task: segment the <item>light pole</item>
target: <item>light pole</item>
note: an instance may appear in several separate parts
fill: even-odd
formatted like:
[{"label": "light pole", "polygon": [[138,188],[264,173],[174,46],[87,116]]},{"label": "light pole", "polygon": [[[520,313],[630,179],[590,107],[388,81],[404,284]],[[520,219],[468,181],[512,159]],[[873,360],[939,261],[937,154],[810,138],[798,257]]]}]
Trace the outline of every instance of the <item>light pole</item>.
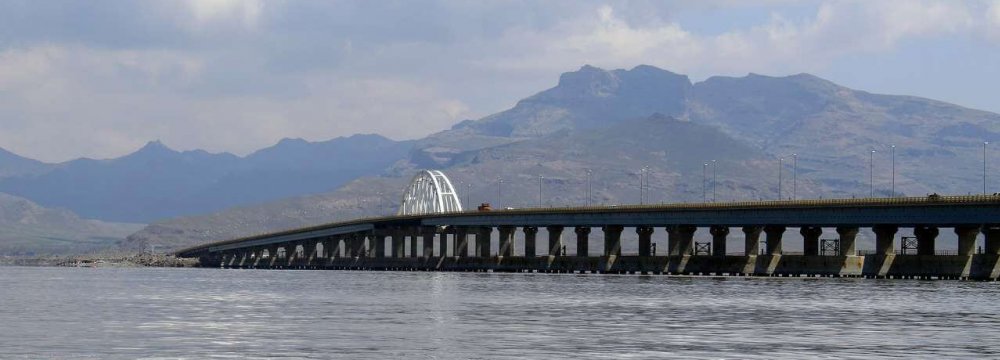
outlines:
[{"label": "light pole", "polygon": [[895,145],[891,145],[890,147],[891,153],[891,197],[895,198]]},{"label": "light pole", "polygon": [[874,198],[874,191],[873,170],[873,158],[874,154],[876,151],[874,149],[870,151],[870,159],[869,163],[870,171],[870,197]]},{"label": "light pole", "polygon": [[792,200],[796,200],[797,198],[797,154],[793,153],[793,189]]},{"label": "light pole", "polygon": [[640,171],[639,177],[640,203],[641,206],[644,202],[644,189],[643,184],[644,176],[646,171],[646,167],[643,167]]},{"label": "light pole", "polygon": [[466,186],[467,189],[466,194],[466,202],[471,208],[471,188],[472,184],[471,183],[467,183]]},{"label": "light pole", "polygon": [[538,179],[538,206],[541,207],[543,202],[542,197],[542,188],[543,176],[539,174]]},{"label": "light pole", "polygon": [[779,157],[778,170],[778,179],[777,196],[777,200],[781,200],[782,198],[782,176],[783,158]]},{"label": "light pole", "polygon": [[707,202],[707,169],[708,163],[704,163],[703,166],[703,203]]},{"label": "light pole", "polygon": [[592,170],[588,169],[586,170],[587,174],[587,185],[588,193],[587,204],[588,206],[592,206]]},{"label": "light pole", "polygon": [[503,179],[499,177],[498,178],[497,186],[498,200],[497,198],[498,204],[498,210],[502,210],[503,209],[502,204],[502,185]]},{"label": "light pole", "polygon": [[717,177],[716,160],[711,160],[711,161],[713,169],[713,193],[712,202],[716,202],[716,191]]},{"label": "light pole", "polygon": [[985,141],[983,147],[983,194],[986,195],[987,193],[987,145],[990,143],[987,141]]}]

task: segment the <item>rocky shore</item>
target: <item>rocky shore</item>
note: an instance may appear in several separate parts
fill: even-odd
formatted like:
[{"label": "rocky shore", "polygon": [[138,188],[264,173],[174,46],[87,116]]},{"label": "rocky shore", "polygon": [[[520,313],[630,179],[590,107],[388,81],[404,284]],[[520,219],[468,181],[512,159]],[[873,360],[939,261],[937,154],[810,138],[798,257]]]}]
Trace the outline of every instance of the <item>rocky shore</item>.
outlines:
[{"label": "rocky shore", "polygon": [[104,254],[61,256],[12,257],[0,256],[0,265],[17,266],[50,266],[73,267],[195,267],[199,264],[197,259],[178,258],[171,255],[142,253],[124,253],[122,254]]}]

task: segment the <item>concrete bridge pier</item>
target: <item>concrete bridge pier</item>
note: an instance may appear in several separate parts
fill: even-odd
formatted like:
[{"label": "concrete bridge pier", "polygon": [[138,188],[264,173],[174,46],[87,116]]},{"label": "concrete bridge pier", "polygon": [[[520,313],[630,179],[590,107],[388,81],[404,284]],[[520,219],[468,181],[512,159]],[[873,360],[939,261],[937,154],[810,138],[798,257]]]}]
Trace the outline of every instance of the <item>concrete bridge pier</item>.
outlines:
[{"label": "concrete bridge pier", "polygon": [[935,242],[936,238],[939,233],[939,229],[937,227],[927,226],[919,226],[914,228],[914,235],[917,239],[918,243],[918,255],[934,255],[935,251]]},{"label": "concrete bridge pier", "polygon": [[405,233],[401,230],[394,230],[391,235],[391,242],[392,248],[391,250],[393,258],[405,258]]},{"label": "concrete bridge pier", "polygon": [[856,256],[856,238],[859,231],[858,227],[841,226],[836,228],[836,230],[839,236],[839,240],[840,256]]},{"label": "concrete bridge pier", "polygon": [[437,233],[436,234],[437,229],[434,227],[423,227],[422,230],[423,241],[423,245],[422,256],[426,258],[430,258],[434,255],[433,250],[433,243]]},{"label": "concrete bridge pier", "polygon": [[976,226],[959,226],[954,228],[954,231],[958,237],[958,255],[963,256],[971,256],[975,254],[976,248],[976,238],[980,231],[980,227]]},{"label": "concrete bridge pier", "polygon": [[438,239],[439,257],[446,257],[448,254],[448,239],[449,231],[454,231],[454,229],[449,227],[450,228],[440,233]]},{"label": "concrete bridge pier", "polygon": [[652,242],[651,239],[654,232],[654,228],[649,226],[640,226],[635,228],[635,230],[638,236],[638,252],[639,256],[647,257],[652,255],[651,247]]},{"label": "concrete bridge pier", "polygon": [[533,226],[524,226],[523,231],[525,236],[524,245],[524,257],[529,259],[536,257],[536,239],[538,231],[538,228]]},{"label": "concrete bridge pier", "polygon": [[983,230],[984,236],[984,250],[985,254],[994,255],[1000,255],[1000,226],[994,225],[984,226]]},{"label": "concrete bridge pier", "polygon": [[612,256],[621,257],[621,234],[625,227],[618,225],[607,225],[602,228],[604,233],[604,256]]},{"label": "concrete bridge pier", "polygon": [[782,242],[783,234],[786,230],[786,226],[780,225],[769,225],[762,228],[766,235],[766,248],[765,250],[768,255],[782,255]]},{"label": "concrete bridge pier", "polygon": [[822,234],[822,228],[815,226],[804,226],[800,228],[800,234],[803,238],[803,254],[806,256],[815,256],[819,255],[819,240]]},{"label": "concrete bridge pier", "polygon": [[895,235],[898,231],[899,227],[895,225],[875,225],[872,229],[876,236],[876,246],[875,250],[877,255],[894,255],[894,244]]},{"label": "concrete bridge pier", "polygon": [[[476,235],[476,246],[478,250],[476,255],[479,257],[486,258],[490,257],[492,237],[493,227],[480,227]],[[463,254],[466,252],[463,250]]]},{"label": "concrete bridge pier", "polygon": [[408,235],[407,237],[409,240],[409,258],[418,258],[418,252],[420,240],[420,229],[416,228],[411,228],[407,230]]},{"label": "concrete bridge pier", "polygon": [[579,257],[587,257],[589,253],[589,235],[591,231],[591,227],[576,227],[575,232],[577,236],[577,248],[576,255]]},{"label": "concrete bridge pier", "polygon": [[759,254],[759,245],[760,235],[764,227],[758,226],[743,226],[742,230],[745,236],[745,250],[744,252],[746,256],[753,256]]},{"label": "concrete bridge pier", "polygon": [[457,227],[452,246],[453,256],[458,257],[468,257],[468,240],[471,230],[472,232],[476,231],[466,227]]},{"label": "concrete bridge pier", "polygon": [[675,226],[669,226],[665,228],[668,234],[668,256],[675,256],[690,255],[693,247],[693,237],[698,227],[691,225],[677,225]]},{"label": "concrete bridge pier", "polygon": [[716,225],[710,227],[709,231],[713,238],[712,243],[712,252],[713,256],[721,257],[726,255],[727,249],[727,237],[730,231],[729,227],[725,226],[720,226]]},{"label": "concrete bridge pier", "polygon": [[548,232],[548,255],[553,256],[560,256],[562,251],[563,242],[562,241],[562,233],[565,227],[561,226],[548,226],[546,228]]},{"label": "concrete bridge pier", "polygon": [[499,235],[498,256],[509,257],[513,256],[514,252],[514,235],[517,227],[511,226],[499,226],[498,229]]},{"label": "concrete bridge pier", "polygon": [[374,258],[385,258],[385,242],[386,236],[378,233],[373,233],[371,238],[374,243]]}]

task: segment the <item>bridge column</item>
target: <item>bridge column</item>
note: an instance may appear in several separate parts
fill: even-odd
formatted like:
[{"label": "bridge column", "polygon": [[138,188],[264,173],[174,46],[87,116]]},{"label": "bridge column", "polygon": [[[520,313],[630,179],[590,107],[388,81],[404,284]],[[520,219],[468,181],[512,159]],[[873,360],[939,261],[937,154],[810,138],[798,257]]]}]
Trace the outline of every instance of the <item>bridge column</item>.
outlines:
[{"label": "bridge column", "polygon": [[538,231],[538,228],[533,226],[526,226],[522,228],[525,235],[524,246],[524,256],[527,258],[532,258],[536,257],[536,239]]},{"label": "bridge column", "polygon": [[368,234],[364,233],[359,233],[355,235],[356,241],[356,248],[355,255],[359,257],[366,258],[371,256],[371,248],[368,244],[367,241],[369,238]]},{"label": "bridge column", "polygon": [[420,239],[420,233],[419,229],[414,228],[412,229],[408,229],[408,237],[410,241],[410,246],[409,257],[414,258],[418,257],[418,251]]},{"label": "bridge column", "polygon": [[782,248],[783,234],[786,230],[786,226],[780,225],[766,225],[763,230],[766,235],[766,254],[771,255],[782,255]]},{"label": "bridge column", "polygon": [[[449,229],[446,229],[439,234],[439,257],[446,257],[448,253],[448,237]],[[454,230],[452,227],[451,231],[454,232]]]},{"label": "bridge column", "polygon": [[314,240],[303,241],[304,253],[307,260],[307,264],[313,264],[314,260],[319,257],[317,250],[317,243],[320,241]]},{"label": "bridge column", "polygon": [[503,256],[508,257],[513,256],[514,250],[514,235],[517,227],[511,226],[498,226],[499,237],[498,256]]},{"label": "bridge column", "polygon": [[984,232],[985,254],[994,255],[1000,255],[1000,226],[996,225],[990,225],[988,226],[984,226],[983,231]]},{"label": "bridge column", "polygon": [[602,228],[604,232],[604,256],[609,256],[614,255],[620,257],[621,255],[621,247],[620,240],[622,231],[624,230],[624,226],[614,225],[607,225]]},{"label": "bridge column", "polygon": [[493,231],[493,227],[481,227],[478,231],[476,237],[478,251],[477,256],[481,257],[486,258],[490,257],[491,235]]},{"label": "bridge column", "polygon": [[749,256],[752,255],[757,255],[759,252],[759,240],[763,227],[759,226],[744,226],[742,230],[745,236],[745,255]]},{"label": "bridge column", "polygon": [[425,227],[422,229],[423,241],[423,246],[422,257],[429,258],[433,256],[433,242],[435,238],[437,229],[436,227]]},{"label": "bridge column", "polygon": [[385,242],[386,236],[382,234],[378,233],[372,233],[371,237],[374,247],[374,252],[373,256],[376,258],[385,258]]},{"label": "bridge column", "polygon": [[651,237],[654,232],[654,228],[649,226],[640,226],[635,228],[635,230],[638,236],[638,252],[639,256],[652,256],[651,251]]},{"label": "bridge column", "polygon": [[[468,248],[469,248],[468,241],[470,232],[476,236],[478,243],[478,228],[458,227],[454,236],[453,243],[453,256],[458,257],[469,257]],[[473,256],[477,256],[475,249]]]},{"label": "bridge column", "polygon": [[939,233],[939,229],[937,227],[927,226],[919,226],[914,228],[914,235],[917,239],[918,243],[918,255],[934,255],[935,251],[935,241],[936,237]]},{"label": "bridge column", "polygon": [[553,256],[557,256],[561,255],[563,243],[562,242],[562,233],[565,227],[561,226],[547,226],[548,236],[548,255]]},{"label": "bridge column", "polygon": [[819,239],[822,234],[822,228],[815,226],[804,226],[800,228],[800,234],[803,238],[803,253],[807,256],[815,256],[819,255]]},{"label": "bridge column", "polygon": [[958,235],[958,255],[971,256],[975,254],[975,248],[976,238],[980,231],[980,226],[960,226],[954,228],[954,232]]},{"label": "bridge column", "polygon": [[668,256],[676,256],[691,255],[693,244],[693,237],[698,227],[691,225],[674,225],[672,226],[667,226],[666,230],[668,233]]},{"label": "bridge column", "polygon": [[358,255],[358,244],[359,242],[355,234],[346,234],[343,239],[345,248],[345,257],[349,259],[354,257]]},{"label": "bridge column", "polygon": [[577,248],[576,255],[579,257],[585,257],[589,256],[589,235],[591,231],[591,227],[576,227],[575,232],[577,236]]},{"label": "bridge column", "polygon": [[894,255],[894,239],[899,227],[895,225],[882,225],[876,225],[872,227],[872,229],[876,236],[876,255]]},{"label": "bridge column", "polygon": [[279,247],[275,245],[273,245],[268,247],[269,257],[269,262],[268,266],[271,267],[278,263],[278,251]]},{"label": "bridge column", "polygon": [[395,258],[401,258],[405,257],[405,233],[401,230],[396,230],[391,233],[392,257]]},{"label": "bridge column", "polygon": [[856,237],[859,231],[859,227],[842,226],[835,228],[839,235],[839,240],[840,256],[852,256],[856,255]]},{"label": "bridge column", "polygon": [[727,236],[730,232],[730,228],[726,226],[720,226],[716,225],[710,227],[709,231],[713,238],[712,245],[712,252],[714,256],[725,256],[727,251]]}]

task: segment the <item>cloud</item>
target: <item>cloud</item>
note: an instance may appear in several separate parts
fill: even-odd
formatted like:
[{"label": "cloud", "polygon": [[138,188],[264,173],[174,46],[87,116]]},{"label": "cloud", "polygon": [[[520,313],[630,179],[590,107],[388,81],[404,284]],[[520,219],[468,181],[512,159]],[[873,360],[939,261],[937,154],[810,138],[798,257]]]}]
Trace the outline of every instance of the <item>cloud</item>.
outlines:
[{"label": "cloud", "polygon": [[[517,100],[554,84],[560,73],[588,64],[609,68],[627,68],[646,63],[699,78],[719,74],[819,72],[842,61],[895,52],[908,44],[931,44],[934,39],[985,39],[984,53],[1000,41],[1000,0],[988,2],[917,1],[749,2],[737,1],[675,2],[647,1],[612,2],[596,0],[568,2],[527,1],[465,2],[434,0],[407,2],[358,1],[300,2],[253,0],[152,0],[141,2],[51,3],[12,0],[0,6],[0,147],[54,162],[79,156],[108,157],[123,154],[157,137],[173,147],[245,153],[289,136],[318,140],[360,132],[375,132],[401,139],[419,137],[445,128],[457,121],[503,110]],[[961,71],[963,55],[955,55],[950,66]]]}]

